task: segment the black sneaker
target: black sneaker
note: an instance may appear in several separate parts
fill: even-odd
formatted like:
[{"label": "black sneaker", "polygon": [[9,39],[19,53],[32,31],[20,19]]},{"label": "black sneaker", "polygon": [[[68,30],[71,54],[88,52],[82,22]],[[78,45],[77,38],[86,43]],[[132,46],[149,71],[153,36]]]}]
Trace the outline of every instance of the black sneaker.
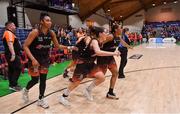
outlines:
[{"label": "black sneaker", "polygon": [[65,78],[69,77],[68,74],[67,68],[64,72],[63,77]]},{"label": "black sneaker", "polygon": [[22,87],[18,85],[17,84],[16,89],[21,90],[22,90]]},{"label": "black sneaker", "polygon": [[119,75],[118,78],[120,79],[121,78],[125,78],[125,75]]},{"label": "black sneaker", "polygon": [[106,97],[110,99],[119,100],[119,98],[114,94],[116,93],[111,93],[110,95],[109,91],[106,96]]},{"label": "black sneaker", "polygon": [[21,91],[22,88],[21,87],[17,85],[18,86],[10,87],[9,88],[9,89],[17,92],[17,91]]},{"label": "black sneaker", "polygon": [[72,78],[69,78],[69,81],[72,82],[73,82]]}]

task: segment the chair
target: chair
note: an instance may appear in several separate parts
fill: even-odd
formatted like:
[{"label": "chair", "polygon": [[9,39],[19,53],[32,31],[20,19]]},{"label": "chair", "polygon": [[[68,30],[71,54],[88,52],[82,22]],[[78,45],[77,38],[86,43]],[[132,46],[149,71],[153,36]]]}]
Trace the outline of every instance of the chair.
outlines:
[{"label": "chair", "polygon": [[64,49],[64,54],[67,59],[71,59],[72,58],[72,54],[68,49]]},{"label": "chair", "polygon": [[62,58],[64,54],[58,49],[56,48],[53,49],[56,51],[56,57],[57,55],[56,62],[58,63],[62,62]]},{"label": "chair", "polygon": [[50,56],[50,63],[52,64],[56,62],[56,56],[57,58],[56,49],[55,51],[53,47],[50,51],[49,56],[50,54],[49,58]]},{"label": "chair", "polygon": [[21,61],[22,67],[21,72],[24,73],[26,67],[28,62],[28,58],[25,52],[23,51],[21,54]]},{"label": "chair", "polygon": [[0,54],[0,69],[1,73],[4,77],[4,79],[8,79],[8,65],[4,54]]}]

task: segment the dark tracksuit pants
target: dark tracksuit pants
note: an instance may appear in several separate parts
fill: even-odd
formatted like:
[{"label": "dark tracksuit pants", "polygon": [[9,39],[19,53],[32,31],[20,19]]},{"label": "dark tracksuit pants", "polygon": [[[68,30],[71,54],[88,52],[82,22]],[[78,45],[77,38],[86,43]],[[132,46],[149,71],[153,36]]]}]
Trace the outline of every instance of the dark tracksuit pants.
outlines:
[{"label": "dark tracksuit pants", "polygon": [[20,56],[16,55],[15,60],[11,62],[10,59],[10,57],[6,56],[6,59],[8,63],[8,72],[9,86],[12,87],[17,86],[17,82],[21,72],[21,68],[22,66],[21,65]]},{"label": "dark tracksuit pants", "polygon": [[118,50],[120,51],[121,55],[120,54],[121,58],[119,70],[119,77],[124,77],[124,69],[127,63],[127,56],[128,50],[126,49],[119,48]]}]

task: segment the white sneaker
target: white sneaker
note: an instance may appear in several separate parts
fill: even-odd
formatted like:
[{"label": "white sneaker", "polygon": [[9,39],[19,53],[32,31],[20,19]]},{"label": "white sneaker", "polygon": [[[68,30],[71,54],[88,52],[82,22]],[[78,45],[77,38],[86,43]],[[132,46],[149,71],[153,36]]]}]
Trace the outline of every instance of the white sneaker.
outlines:
[{"label": "white sneaker", "polygon": [[69,78],[72,78],[74,72],[71,71],[70,70],[67,74]]},{"label": "white sneaker", "polygon": [[39,106],[46,109],[46,108],[50,108],[49,107],[48,103],[44,100],[44,98],[40,99],[38,99],[37,104]]},{"label": "white sneaker", "polygon": [[25,88],[23,88],[22,91],[22,98],[24,102],[25,103],[29,102],[29,98],[28,93],[29,91]]},{"label": "white sneaker", "polygon": [[59,99],[59,102],[65,106],[70,106],[70,102],[66,99],[68,98],[66,98],[61,95]]},{"label": "white sneaker", "polygon": [[93,96],[92,96],[90,91],[86,88],[84,92],[85,97],[90,101],[93,101]]}]

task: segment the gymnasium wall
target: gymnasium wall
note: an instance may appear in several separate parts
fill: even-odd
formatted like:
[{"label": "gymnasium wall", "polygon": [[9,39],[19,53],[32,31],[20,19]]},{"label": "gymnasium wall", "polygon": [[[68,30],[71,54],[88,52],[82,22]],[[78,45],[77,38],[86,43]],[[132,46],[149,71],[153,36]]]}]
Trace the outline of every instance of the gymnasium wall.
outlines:
[{"label": "gymnasium wall", "polygon": [[[98,14],[94,14],[90,16],[87,20],[93,20],[94,21],[94,25],[97,26],[103,27],[109,29],[109,20],[105,18],[105,14],[104,10],[102,9],[98,10],[96,13]],[[102,17],[103,15],[104,17]],[[100,15],[102,16],[99,16]]]},{"label": "gymnasium wall", "polygon": [[[39,19],[40,13],[43,11],[37,10],[26,8],[25,11],[29,20],[30,20],[30,24],[33,25],[37,24],[38,22],[39,24]],[[51,12],[47,13],[50,15],[52,20],[53,24],[57,24],[62,26],[67,25],[67,17],[68,16],[54,13],[49,13]]]},{"label": "gymnasium wall", "polygon": [[[180,20],[180,6],[180,2],[179,2],[176,4],[173,3],[169,4],[160,6],[153,8],[149,9],[146,13],[144,10],[142,10],[131,16],[127,19],[124,22],[124,26],[130,28],[130,31],[134,32],[138,32],[141,31],[143,25],[145,20],[150,22],[163,21],[173,21]],[[94,25],[97,26],[102,26],[106,28],[109,28],[109,22],[106,18],[102,17],[105,16],[104,10],[102,9],[101,9],[95,13],[98,13],[92,15],[88,18],[85,20],[90,20],[94,21]],[[39,15],[41,11],[37,10],[30,9],[26,8],[25,10],[26,14],[26,25],[33,25],[39,22]],[[0,0],[0,14],[3,16],[0,16],[0,25],[4,25],[4,24],[7,20],[7,6],[10,4],[6,1],[8,0]],[[69,19],[69,24],[73,26],[74,28],[85,27],[86,27],[86,23],[81,21],[81,19],[77,16],[79,15],[71,15],[68,17]],[[54,23],[61,25],[66,25],[67,23],[67,16],[59,14],[51,13],[49,13],[52,18],[53,23],[56,24]],[[103,16],[96,15],[99,14]]]},{"label": "gymnasium wall", "polygon": [[146,21],[150,22],[154,22],[169,21],[175,21],[180,20],[180,0],[177,4],[171,3],[164,5],[159,6],[154,8],[149,9],[146,13]]},{"label": "gymnasium wall", "polygon": [[[26,25],[30,26],[35,24],[39,22],[40,11],[41,12],[43,11],[31,9],[27,8],[25,8],[25,19]],[[0,0],[0,15],[1,13],[0,20],[0,26],[4,26],[4,23],[8,21],[7,14],[7,8],[9,5],[9,4],[7,0]],[[51,17],[54,24],[65,25],[67,24],[67,16],[59,14],[53,13],[49,13],[49,14]]]},{"label": "gymnasium wall", "polygon": [[[83,22],[81,20],[79,17],[80,16],[75,15],[69,16],[69,22],[72,27],[77,28],[82,27],[86,27],[86,23],[85,22],[86,20],[90,20],[94,21],[94,26],[99,26],[109,29],[109,22],[106,18],[102,17],[105,16],[104,10],[102,9],[98,10],[96,13],[98,14],[94,14],[92,15]],[[99,16],[100,15],[102,16]]]},{"label": "gymnasium wall", "polygon": [[84,25],[82,21],[81,20],[78,15],[70,15],[69,18],[69,23],[73,28],[77,28],[84,27]]},{"label": "gymnasium wall", "polygon": [[142,28],[144,24],[145,16],[145,12],[146,11],[142,10],[140,11],[126,19],[127,20],[124,20],[123,24],[125,29],[125,27],[129,28],[130,32],[141,32]]},{"label": "gymnasium wall", "polygon": [[9,2],[6,0],[0,0],[0,15],[1,13],[0,20],[0,26],[4,26],[5,22],[7,22],[8,18],[7,17],[7,6],[9,6]]}]

